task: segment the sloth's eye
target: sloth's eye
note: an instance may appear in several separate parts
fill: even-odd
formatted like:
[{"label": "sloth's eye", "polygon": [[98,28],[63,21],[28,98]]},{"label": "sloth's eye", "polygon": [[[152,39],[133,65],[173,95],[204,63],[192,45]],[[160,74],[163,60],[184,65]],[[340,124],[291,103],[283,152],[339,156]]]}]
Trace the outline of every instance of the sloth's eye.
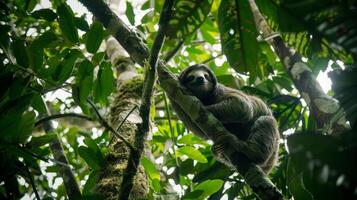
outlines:
[{"label": "sloth's eye", "polygon": [[211,80],[209,75],[208,74],[204,74],[204,76],[207,80]]},{"label": "sloth's eye", "polygon": [[194,80],[194,77],[192,76],[188,76],[186,79],[187,82],[190,82]]}]

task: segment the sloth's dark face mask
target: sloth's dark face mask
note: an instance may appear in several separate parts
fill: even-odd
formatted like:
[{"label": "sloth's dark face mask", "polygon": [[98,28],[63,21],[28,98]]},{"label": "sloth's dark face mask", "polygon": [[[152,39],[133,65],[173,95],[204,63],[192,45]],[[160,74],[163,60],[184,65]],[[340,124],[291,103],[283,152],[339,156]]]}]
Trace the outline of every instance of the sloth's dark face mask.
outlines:
[{"label": "sloth's dark face mask", "polygon": [[200,98],[204,97],[212,91],[214,87],[214,85],[212,82],[210,75],[206,70],[200,69],[195,69],[197,70],[193,70],[188,73],[185,79],[185,87],[191,91],[196,97]]}]

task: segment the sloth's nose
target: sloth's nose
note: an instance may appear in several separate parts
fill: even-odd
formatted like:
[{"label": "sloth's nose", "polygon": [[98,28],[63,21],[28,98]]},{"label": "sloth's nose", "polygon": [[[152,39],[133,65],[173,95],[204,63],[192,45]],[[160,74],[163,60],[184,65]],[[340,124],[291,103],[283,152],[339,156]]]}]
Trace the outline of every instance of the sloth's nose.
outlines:
[{"label": "sloth's nose", "polygon": [[197,82],[199,83],[203,83],[204,81],[204,77],[197,77]]}]

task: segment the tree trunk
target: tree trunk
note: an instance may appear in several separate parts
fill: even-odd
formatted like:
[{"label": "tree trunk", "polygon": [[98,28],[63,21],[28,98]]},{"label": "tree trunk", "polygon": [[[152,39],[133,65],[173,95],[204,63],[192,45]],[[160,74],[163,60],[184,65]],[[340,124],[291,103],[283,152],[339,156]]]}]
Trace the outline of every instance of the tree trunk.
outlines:
[{"label": "tree trunk", "polygon": [[[107,54],[116,68],[118,74],[117,83],[117,93],[114,99],[109,115],[109,121],[114,129],[131,143],[133,144],[137,126],[141,121],[138,110],[138,106],[140,105],[143,82],[143,77],[137,74],[133,63],[129,58],[127,58],[124,50],[114,38],[109,38],[106,43],[107,47]],[[110,143],[106,157],[107,164],[101,174],[95,191],[107,199],[119,199],[119,193],[125,169],[127,167],[130,150],[123,141],[116,137],[112,136],[113,138]],[[130,199],[136,199],[145,198],[149,190],[148,181],[143,167],[140,165],[133,182],[134,185],[130,195]],[[125,122],[121,125],[124,120]]]}]

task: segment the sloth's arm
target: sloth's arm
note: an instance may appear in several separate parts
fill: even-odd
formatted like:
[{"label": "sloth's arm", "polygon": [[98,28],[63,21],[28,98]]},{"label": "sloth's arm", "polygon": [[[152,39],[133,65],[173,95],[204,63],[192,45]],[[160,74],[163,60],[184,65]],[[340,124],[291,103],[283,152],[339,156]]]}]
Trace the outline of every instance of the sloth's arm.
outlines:
[{"label": "sloth's arm", "polygon": [[200,137],[205,139],[209,139],[207,135],[195,124],[192,120],[181,108],[178,104],[171,100],[171,104],[176,113],[181,121],[184,123],[185,127],[196,135]]},{"label": "sloth's arm", "polygon": [[212,112],[216,118],[220,120],[223,123],[243,123],[252,120],[254,113],[253,106],[251,102],[250,103],[249,98],[243,97],[238,96],[240,95],[235,95],[225,99],[218,103],[206,106],[205,107],[208,111]]}]

